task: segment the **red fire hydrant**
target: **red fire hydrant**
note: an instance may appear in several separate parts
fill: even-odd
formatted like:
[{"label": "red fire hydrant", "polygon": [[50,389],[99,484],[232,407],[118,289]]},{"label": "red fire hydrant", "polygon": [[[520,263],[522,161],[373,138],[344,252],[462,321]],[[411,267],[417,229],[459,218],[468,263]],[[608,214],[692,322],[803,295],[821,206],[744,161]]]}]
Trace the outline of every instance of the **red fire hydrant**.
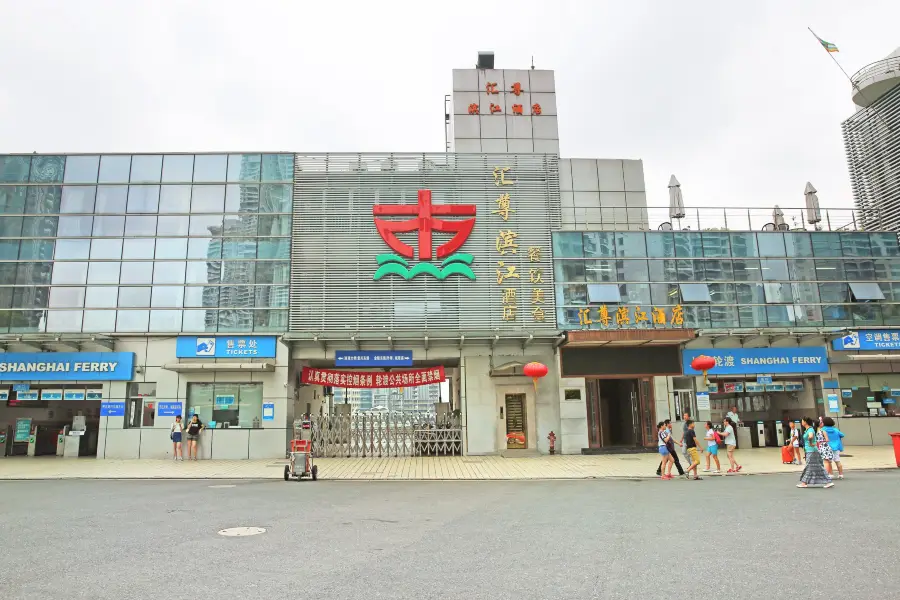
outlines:
[{"label": "red fire hydrant", "polygon": [[551,455],[554,455],[555,453],[556,434],[552,431],[548,434],[547,438],[549,442],[549,451]]}]

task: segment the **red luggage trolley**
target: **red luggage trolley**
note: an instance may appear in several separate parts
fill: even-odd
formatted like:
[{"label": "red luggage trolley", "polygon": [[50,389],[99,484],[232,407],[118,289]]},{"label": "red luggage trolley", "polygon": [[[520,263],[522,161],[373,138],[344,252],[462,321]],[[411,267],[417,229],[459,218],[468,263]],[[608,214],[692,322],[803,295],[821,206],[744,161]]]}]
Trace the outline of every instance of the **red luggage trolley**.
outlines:
[{"label": "red luggage trolley", "polygon": [[288,481],[291,477],[299,480],[305,477],[310,477],[313,481],[317,480],[318,469],[313,460],[311,434],[311,422],[307,419],[295,421],[294,430],[295,437],[291,440],[288,455],[289,461],[284,470],[284,480]]}]

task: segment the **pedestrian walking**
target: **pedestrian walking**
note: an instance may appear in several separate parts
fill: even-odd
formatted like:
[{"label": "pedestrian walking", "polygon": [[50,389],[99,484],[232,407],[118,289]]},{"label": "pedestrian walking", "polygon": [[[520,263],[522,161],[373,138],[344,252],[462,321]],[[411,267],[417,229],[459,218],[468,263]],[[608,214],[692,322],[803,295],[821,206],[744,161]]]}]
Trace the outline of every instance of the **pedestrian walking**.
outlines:
[{"label": "pedestrian walking", "polygon": [[685,439],[688,429],[688,423],[691,419],[688,412],[684,412],[682,416],[682,434],[681,439],[679,442],[680,447],[687,464],[691,464],[691,458],[689,455],[685,441]]},{"label": "pedestrian walking", "polygon": [[691,471],[693,470],[693,480],[700,480],[701,478],[698,473],[700,458],[697,445],[696,431],[694,431],[695,425],[693,420],[688,419],[686,422],[687,429],[684,438],[686,453],[690,460],[689,465],[686,472],[689,480]]},{"label": "pedestrian walking", "polygon": [[821,485],[825,488],[833,487],[834,484],[828,479],[822,460],[821,456],[818,451],[817,443],[818,431],[817,433],[816,421],[811,418],[807,417],[802,420],[807,427],[803,434],[803,440],[806,453],[806,465],[801,475],[800,482],[797,487],[804,488],[814,485]]},{"label": "pedestrian walking", "polygon": [[[667,419],[663,422],[669,434],[667,448],[677,470],[680,476],[685,476],[685,472],[675,451],[675,445],[672,433],[671,419]],[[661,463],[657,471],[657,475],[661,475],[663,466]]]},{"label": "pedestrian walking", "polygon": [[183,431],[182,416],[177,414],[171,427],[170,438],[173,444],[173,456],[174,460],[183,460],[182,439]]},{"label": "pedestrian walking", "polygon": [[800,437],[801,435],[799,429],[794,421],[790,421],[789,439],[788,441],[792,448],[792,453],[793,459],[792,464],[801,465],[800,442]]},{"label": "pedestrian walking", "polygon": [[673,461],[672,456],[669,452],[667,447],[667,443],[671,438],[670,433],[664,421],[658,424],[658,451],[661,456],[662,460],[660,467],[661,479],[667,480],[672,479],[671,470]]},{"label": "pedestrian walking", "polygon": [[718,453],[718,445],[721,440],[721,438],[717,431],[714,429],[711,421],[706,421],[706,433],[705,438],[707,447],[706,464],[705,472],[710,472],[710,458],[714,460],[716,467],[714,473],[718,475],[721,471],[721,466],[717,455]]},{"label": "pedestrian walking", "polygon": [[198,460],[197,457],[198,444],[201,431],[206,427],[199,419],[198,415],[194,414],[187,426],[187,436],[189,455],[189,460]]},{"label": "pedestrian walking", "polygon": [[738,473],[742,468],[742,466],[738,464],[734,457],[734,453],[737,443],[735,428],[736,426],[731,417],[725,417],[723,422],[724,426],[723,437],[726,445],[727,455],[730,467],[727,472],[730,473]]},{"label": "pedestrian walking", "polygon": [[833,467],[832,463],[837,466],[839,480],[844,478],[841,458],[841,454],[844,450],[843,441],[845,434],[838,429],[835,425],[835,421],[830,417],[823,418],[824,428],[824,433],[827,437],[831,452],[831,458],[829,459],[823,453],[823,460],[825,460],[825,466],[828,474],[833,476]]}]

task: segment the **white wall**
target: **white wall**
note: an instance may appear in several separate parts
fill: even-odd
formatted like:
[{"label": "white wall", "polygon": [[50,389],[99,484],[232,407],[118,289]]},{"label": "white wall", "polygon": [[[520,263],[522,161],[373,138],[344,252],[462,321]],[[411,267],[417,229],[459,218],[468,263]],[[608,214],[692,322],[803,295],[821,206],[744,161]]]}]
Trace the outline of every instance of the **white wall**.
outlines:
[{"label": "white wall", "polygon": [[[561,378],[559,385],[559,403],[560,425],[559,430],[555,431],[557,435],[557,452],[564,454],[581,454],[582,449],[589,447],[585,378]],[[579,390],[580,398],[577,400],[565,400],[565,391],[567,390]]]},{"label": "white wall", "polygon": [[559,163],[560,175],[560,194],[563,230],[646,230],[648,226],[648,213],[642,160],[602,159],[561,159]]}]

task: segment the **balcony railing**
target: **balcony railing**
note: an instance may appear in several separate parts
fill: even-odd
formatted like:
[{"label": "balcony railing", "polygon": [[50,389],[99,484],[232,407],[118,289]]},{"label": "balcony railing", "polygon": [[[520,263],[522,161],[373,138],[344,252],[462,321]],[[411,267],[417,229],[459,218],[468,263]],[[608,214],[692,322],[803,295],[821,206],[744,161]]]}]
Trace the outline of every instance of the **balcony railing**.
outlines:
[{"label": "balcony railing", "polygon": [[781,208],[779,216],[770,208],[709,207],[685,209],[685,217],[671,219],[669,206],[640,208],[632,207],[576,207],[562,207],[562,230],[574,228],[593,230],[632,230],[755,231],[885,231],[886,221],[883,225],[882,210],[861,210],[846,208],[820,208],[814,223],[809,223],[811,214],[807,208]]},{"label": "balcony railing", "polygon": [[900,76],[900,56],[896,56],[880,60],[869,64],[859,70],[851,77],[851,81],[854,87],[858,87],[864,80],[874,78],[883,75],[893,75]]}]

